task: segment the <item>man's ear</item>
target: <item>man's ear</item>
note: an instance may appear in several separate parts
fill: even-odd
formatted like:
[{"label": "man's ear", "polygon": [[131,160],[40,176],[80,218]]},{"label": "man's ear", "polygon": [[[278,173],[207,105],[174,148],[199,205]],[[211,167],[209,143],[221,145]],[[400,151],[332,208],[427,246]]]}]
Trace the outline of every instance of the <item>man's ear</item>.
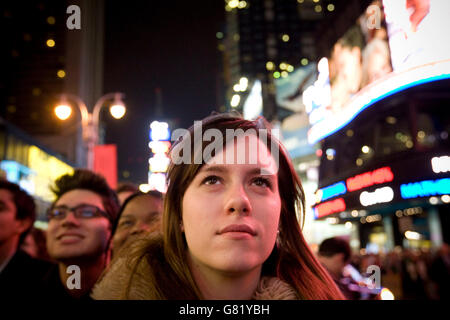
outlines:
[{"label": "man's ear", "polygon": [[18,233],[21,234],[30,228],[33,224],[33,220],[30,218],[26,218],[22,219],[17,219],[16,221],[16,225]]},{"label": "man's ear", "polygon": [[338,254],[334,254],[336,255],[334,256],[336,260],[342,263],[345,263],[344,254],[345,253],[336,253]]}]

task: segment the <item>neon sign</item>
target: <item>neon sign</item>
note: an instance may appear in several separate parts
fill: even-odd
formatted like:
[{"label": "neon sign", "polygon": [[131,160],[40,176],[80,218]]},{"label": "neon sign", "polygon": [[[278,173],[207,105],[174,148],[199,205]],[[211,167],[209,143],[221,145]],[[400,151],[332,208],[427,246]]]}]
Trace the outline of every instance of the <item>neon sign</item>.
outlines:
[{"label": "neon sign", "polygon": [[168,168],[170,162],[170,158],[165,154],[163,153],[158,153],[149,159],[150,169],[151,172],[166,172]]},{"label": "neon sign", "polygon": [[166,177],[164,173],[149,173],[148,179],[149,183],[147,185],[149,188],[149,190],[153,189],[153,188],[163,193],[165,193],[167,188],[166,183]]},{"label": "neon sign", "polygon": [[344,199],[340,198],[337,199],[325,202],[314,207],[314,214],[316,219],[335,213],[344,211],[346,209],[346,205]]},{"label": "neon sign", "polygon": [[154,141],[165,140],[170,140],[170,131],[168,125],[169,124],[165,122],[153,121],[150,125],[151,130],[150,131],[150,139]]},{"label": "neon sign", "polygon": [[433,157],[431,160],[432,168],[433,172],[437,173],[446,172],[450,171],[450,156],[442,156],[440,157]]},{"label": "neon sign", "polygon": [[365,191],[361,193],[360,198],[360,203],[364,206],[368,206],[373,205],[379,203],[384,203],[392,201],[394,197],[394,192],[392,188],[390,187],[382,187],[384,188],[379,188],[377,189],[373,192],[369,192]]},{"label": "neon sign", "polygon": [[405,184],[400,185],[401,197],[404,199],[439,195],[450,194],[450,178],[442,178],[444,179],[431,180],[427,180]]},{"label": "neon sign", "polygon": [[347,179],[346,181],[347,185],[347,190],[350,192],[362,189],[373,185],[385,183],[390,182],[394,179],[394,175],[392,172],[390,167],[383,167],[370,172],[363,173]]},{"label": "neon sign", "polygon": [[170,132],[168,123],[164,122],[154,121],[150,124],[150,131],[149,136],[150,138],[149,147],[154,155],[149,160],[148,184],[144,188],[151,190],[154,189],[165,193],[165,188],[166,178],[165,173],[167,170],[170,163],[170,159],[167,154],[171,147],[170,138]]},{"label": "neon sign", "polygon": [[166,153],[169,151],[171,144],[169,141],[150,141],[149,144],[149,148],[151,148],[152,153],[156,154],[159,153]]},{"label": "neon sign", "polygon": [[347,193],[347,189],[344,182],[340,181],[330,186],[320,189],[316,192],[316,202],[318,203],[334,197],[337,196]]}]

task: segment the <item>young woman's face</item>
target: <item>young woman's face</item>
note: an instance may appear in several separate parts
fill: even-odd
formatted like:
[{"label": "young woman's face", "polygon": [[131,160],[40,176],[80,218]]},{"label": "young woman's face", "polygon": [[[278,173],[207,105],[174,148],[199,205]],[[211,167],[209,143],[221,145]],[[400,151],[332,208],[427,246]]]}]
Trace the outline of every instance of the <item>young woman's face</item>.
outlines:
[{"label": "young woman's face", "polygon": [[159,223],[160,217],[162,213],[162,200],[150,195],[144,195],[140,195],[132,199],[128,202],[119,219],[117,228],[113,236],[112,244],[115,253],[130,237],[151,231],[155,225]]},{"label": "young woman's face", "polygon": [[[252,271],[261,267],[272,251],[276,240],[281,208],[281,202],[278,188],[277,169],[277,164],[265,145],[255,136],[251,135],[247,141],[242,137],[238,138],[234,144],[229,145],[202,167],[185,192],[182,203],[182,228],[186,238],[191,267],[201,270],[205,270],[235,274]],[[232,151],[238,155],[238,150],[245,150],[246,160],[243,164],[233,161],[233,163],[217,164],[217,160],[222,158]],[[256,149],[248,146],[258,146],[257,158],[251,151]],[[249,161],[252,156],[255,161]]]}]

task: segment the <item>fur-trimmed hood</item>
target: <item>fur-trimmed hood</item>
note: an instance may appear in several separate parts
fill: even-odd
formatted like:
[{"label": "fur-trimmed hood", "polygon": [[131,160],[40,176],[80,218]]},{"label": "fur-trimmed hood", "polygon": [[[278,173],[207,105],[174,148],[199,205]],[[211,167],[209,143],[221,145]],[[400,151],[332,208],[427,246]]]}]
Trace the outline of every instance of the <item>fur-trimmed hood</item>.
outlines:
[{"label": "fur-trimmed hood", "polygon": [[[104,273],[93,289],[91,297],[98,300],[121,300],[125,299],[134,300],[151,300],[158,296],[154,289],[154,283],[149,271],[151,267],[147,259],[141,259],[134,269],[130,264],[126,254],[113,260],[108,271]],[[257,300],[294,300],[299,299],[295,289],[285,282],[275,277],[262,277],[252,299]]]}]

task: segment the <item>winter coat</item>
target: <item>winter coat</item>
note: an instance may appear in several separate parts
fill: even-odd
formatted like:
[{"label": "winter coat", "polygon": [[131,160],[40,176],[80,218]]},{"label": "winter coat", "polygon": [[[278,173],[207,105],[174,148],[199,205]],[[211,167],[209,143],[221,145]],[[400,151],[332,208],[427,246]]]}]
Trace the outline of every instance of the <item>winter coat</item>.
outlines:
[{"label": "winter coat", "polygon": [[[135,271],[127,258],[127,253],[133,252],[133,248],[128,248],[128,250],[121,251],[120,255],[112,261],[109,270],[107,270],[94,287],[91,297],[98,300],[120,300],[124,299],[137,300],[145,300],[154,299],[155,295],[152,291],[154,287],[154,282],[151,277],[149,271],[152,267],[148,259],[141,259],[137,265]],[[275,277],[262,277],[252,299],[257,300],[294,300],[299,299],[295,289],[285,282]],[[149,259],[157,264],[163,259],[163,255],[158,255],[157,252],[149,252],[145,254],[155,254],[159,258]],[[173,288],[173,290],[178,290],[178,288]],[[161,246],[157,249],[161,250]],[[134,271],[133,278],[131,276]]]}]

